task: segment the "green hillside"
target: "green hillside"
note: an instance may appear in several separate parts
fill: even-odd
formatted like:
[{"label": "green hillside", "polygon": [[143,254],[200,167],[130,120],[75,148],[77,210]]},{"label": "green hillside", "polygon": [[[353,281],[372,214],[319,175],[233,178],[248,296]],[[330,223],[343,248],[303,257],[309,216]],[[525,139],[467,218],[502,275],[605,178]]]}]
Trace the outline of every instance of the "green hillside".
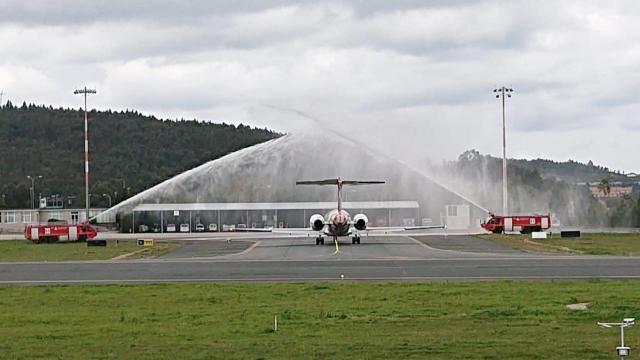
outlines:
[{"label": "green hillside", "polygon": [[[107,111],[90,111],[89,120],[91,188],[93,206],[106,206],[109,200],[101,194],[110,194],[115,203],[186,170],[239,149],[278,137],[277,132],[240,125],[217,124],[192,120],[162,120],[133,111]],[[19,108],[8,102],[0,110],[0,207],[19,208],[29,207],[30,200],[28,175],[44,177],[36,182],[36,194],[51,195],[59,193],[66,203],[70,198],[73,206],[84,207],[83,143],[83,112],[79,109],[65,109],[23,104]]]}]

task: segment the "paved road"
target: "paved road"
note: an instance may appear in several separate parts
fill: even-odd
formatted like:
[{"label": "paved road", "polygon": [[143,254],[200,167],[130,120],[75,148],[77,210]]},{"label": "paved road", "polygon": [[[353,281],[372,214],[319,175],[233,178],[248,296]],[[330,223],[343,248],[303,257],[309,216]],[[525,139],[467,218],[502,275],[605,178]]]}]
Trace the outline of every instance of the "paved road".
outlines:
[{"label": "paved road", "polygon": [[[218,244],[207,247],[207,251],[201,254],[187,249],[181,257],[179,252],[173,256],[156,259],[121,261],[95,261],[52,263],[0,263],[0,283],[7,284],[24,283],[118,283],[204,281],[298,281],[339,280],[342,273],[346,280],[397,281],[511,279],[537,279],[640,278],[640,258],[626,257],[554,256],[532,254],[476,244],[477,239],[472,237],[450,237],[454,241],[436,238],[423,242],[405,237],[375,237],[363,238],[361,245],[341,244],[339,253],[335,254],[335,245],[314,246],[313,239],[261,239],[248,248],[237,246],[241,253],[227,254],[228,249]],[[219,245],[220,252],[213,251]],[[460,246],[467,243],[468,247]]]}]

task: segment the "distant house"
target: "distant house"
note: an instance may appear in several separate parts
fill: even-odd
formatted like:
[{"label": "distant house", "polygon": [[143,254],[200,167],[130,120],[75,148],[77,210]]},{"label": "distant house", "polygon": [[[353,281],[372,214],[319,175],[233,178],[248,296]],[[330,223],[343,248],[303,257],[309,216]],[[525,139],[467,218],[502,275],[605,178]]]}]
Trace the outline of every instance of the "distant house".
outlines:
[{"label": "distant house", "polygon": [[632,194],[633,186],[611,186],[608,194],[606,194],[597,186],[590,185],[589,188],[593,196],[597,198],[615,198],[623,196],[625,194]]}]

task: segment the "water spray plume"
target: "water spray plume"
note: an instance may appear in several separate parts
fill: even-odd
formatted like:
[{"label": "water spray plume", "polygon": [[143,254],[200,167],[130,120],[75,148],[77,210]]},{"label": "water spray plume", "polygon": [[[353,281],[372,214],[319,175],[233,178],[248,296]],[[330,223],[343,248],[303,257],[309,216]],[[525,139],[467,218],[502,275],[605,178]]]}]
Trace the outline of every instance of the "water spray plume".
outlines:
[{"label": "water spray plume", "polygon": [[129,214],[138,204],[161,203],[264,202],[328,201],[335,197],[335,192],[330,189],[300,189],[295,187],[295,181],[306,178],[344,177],[353,178],[369,177],[374,178],[384,177],[390,185],[380,189],[352,189],[343,195],[352,201],[379,201],[405,199],[420,201],[422,218],[438,219],[444,206],[451,203],[451,196],[463,199],[486,212],[485,208],[411,165],[374,150],[368,146],[322,127],[320,122],[301,111],[284,109],[273,106],[268,107],[281,112],[285,111],[298,117],[312,120],[313,128],[304,125],[305,131],[291,134],[237,151],[188,170],[142,192],[106,211],[101,215]]},{"label": "water spray plume", "polygon": [[296,109],[280,107],[272,105],[264,105],[265,107],[276,110],[293,114],[310,120],[323,131],[330,135],[355,144],[368,152],[372,155],[395,162],[407,168],[437,185],[463,199],[479,209],[487,213],[490,211],[469,197],[450,187],[422,170],[407,162],[401,159],[393,157],[387,153],[379,152],[366,144],[345,135],[323,125],[320,120],[302,111]]}]

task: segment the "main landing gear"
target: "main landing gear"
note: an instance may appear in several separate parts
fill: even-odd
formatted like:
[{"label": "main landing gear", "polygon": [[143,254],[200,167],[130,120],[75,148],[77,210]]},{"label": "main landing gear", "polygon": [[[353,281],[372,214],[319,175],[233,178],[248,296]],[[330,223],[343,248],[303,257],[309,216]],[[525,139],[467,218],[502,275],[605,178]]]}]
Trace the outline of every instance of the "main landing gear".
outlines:
[{"label": "main landing gear", "polygon": [[360,244],[360,240],[361,240],[360,236],[355,236],[353,237],[352,238],[352,244]]},{"label": "main landing gear", "polygon": [[316,245],[324,245],[324,238],[320,236],[316,238]]}]

